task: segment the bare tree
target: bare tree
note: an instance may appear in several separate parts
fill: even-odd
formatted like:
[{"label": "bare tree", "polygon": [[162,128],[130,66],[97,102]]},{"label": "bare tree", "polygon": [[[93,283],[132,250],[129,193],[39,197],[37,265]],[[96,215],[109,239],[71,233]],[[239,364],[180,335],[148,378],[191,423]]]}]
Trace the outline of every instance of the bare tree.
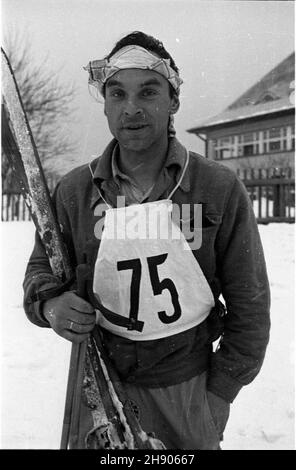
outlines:
[{"label": "bare tree", "polygon": [[[8,56],[15,74],[24,106],[33,134],[40,158],[46,173],[56,176],[64,172],[67,167],[65,163],[73,160],[75,151],[75,142],[71,134],[69,126],[73,118],[73,100],[75,93],[73,84],[63,83],[57,72],[52,70],[48,65],[48,59],[39,64],[32,58],[32,49],[28,41],[24,41],[19,35],[15,34],[6,39],[5,50]],[[2,186],[10,186],[11,172],[6,157],[2,151]]]}]

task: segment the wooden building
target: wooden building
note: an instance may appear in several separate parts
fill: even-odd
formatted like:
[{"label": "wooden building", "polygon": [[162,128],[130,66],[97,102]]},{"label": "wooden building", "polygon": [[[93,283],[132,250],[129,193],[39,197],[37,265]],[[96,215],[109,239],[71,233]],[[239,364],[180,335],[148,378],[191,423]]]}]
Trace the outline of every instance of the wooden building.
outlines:
[{"label": "wooden building", "polygon": [[277,168],[294,168],[295,135],[294,130],[295,122],[294,83],[295,63],[295,54],[293,53],[284,60],[229,106],[221,113],[201,123],[197,126],[188,130],[189,133],[195,134],[205,141],[205,156],[210,159],[216,160],[234,170]]}]

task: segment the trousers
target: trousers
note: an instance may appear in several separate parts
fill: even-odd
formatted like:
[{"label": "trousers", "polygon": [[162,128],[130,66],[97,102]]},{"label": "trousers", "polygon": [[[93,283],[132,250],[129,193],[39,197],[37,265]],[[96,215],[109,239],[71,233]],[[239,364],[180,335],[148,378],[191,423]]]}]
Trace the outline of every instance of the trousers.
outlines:
[{"label": "trousers", "polygon": [[206,372],[201,374],[179,384],[163,388],[152,388],[148,389],[128,384],[125,388],[142,428],[162,441],[167,449],[218,450],[220,446],[220,440],[219,433],[216,427],[208,404],[206,386]]},{"label": "trousers", "polygon": [[[206,385],[207,373],[205,372],[179,384],[160,388],[145,388],[130,384],[123,384],[129,401],[142,428],[145,432],[161,440],[167,449],[220,450],[220,442],[223,437],[221,431],[217,429],[208,402]],[[93,425],[90,409],[83,402],[81,403],[78,448],[86,448],[86,437]]]}]

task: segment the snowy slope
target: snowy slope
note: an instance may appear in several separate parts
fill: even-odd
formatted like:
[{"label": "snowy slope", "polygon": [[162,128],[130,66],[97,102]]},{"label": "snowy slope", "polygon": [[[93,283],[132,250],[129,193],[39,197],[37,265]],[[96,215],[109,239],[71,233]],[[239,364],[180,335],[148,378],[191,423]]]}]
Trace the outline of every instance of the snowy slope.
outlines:
[{"label": "snowy slope", "polygon": [[[31,222],[2,223],[1,336],[2,351],[1,372],[1,448],[28,449],[59,448],[70,350],[70,344],[49,330],[36,327],[28,321],[22,308],[22,282],[27,260],[33,245],[34,228]],[[294,269],[294,226],[287,224],[271,224],[267,226],[259,226],[265,251],[272,292],[272,324],[271,337],[262,371],[252,384],[243,389],[231,407],[231,415],[225,434],[223,449],[294,449],[294,285],[293,281]]]}]

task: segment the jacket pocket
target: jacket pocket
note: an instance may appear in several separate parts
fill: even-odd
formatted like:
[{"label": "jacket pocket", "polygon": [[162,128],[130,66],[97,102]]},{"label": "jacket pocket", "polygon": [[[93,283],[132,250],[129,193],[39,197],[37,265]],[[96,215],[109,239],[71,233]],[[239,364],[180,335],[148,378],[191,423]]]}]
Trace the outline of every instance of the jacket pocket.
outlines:
[{"label": "jacket pocket", "polygon": [[205,213],[202,218],[202,229],[205,229],[214,228],[221,224],[222,220],[222,216],[219,214],[217,214]]},{"label": "jacket pocket", "polygon": [[218,300],[217,299],[215,306],[211,309],[210,313],[206,319],[209,337],[209,341],[212,342],[216,341],[222,334],[224,330],[224,324],[226,313],[226,307]]},{"label": "jacket pocket", "polygon": [[222,216],[218,214],[206,213],[202,213],[202,216],[198,216],[191,214],[190,219],[183,221],[182,226],[182,231],[192,251],[200,249],[203,243],[205,243],[208,245],[213,245],[215,238],[222,220]]},{"label": "jacket pocket", "polygon": [[192,250],[196,250],[205,247],[210,258],[214,251],[214,247],[217,234],[222,220],[222,216],[215,214],[207,214],[207,213],[203,215],[201,227],[195,227],[193,231],[194,235],[190,240],[190,245]]}]

